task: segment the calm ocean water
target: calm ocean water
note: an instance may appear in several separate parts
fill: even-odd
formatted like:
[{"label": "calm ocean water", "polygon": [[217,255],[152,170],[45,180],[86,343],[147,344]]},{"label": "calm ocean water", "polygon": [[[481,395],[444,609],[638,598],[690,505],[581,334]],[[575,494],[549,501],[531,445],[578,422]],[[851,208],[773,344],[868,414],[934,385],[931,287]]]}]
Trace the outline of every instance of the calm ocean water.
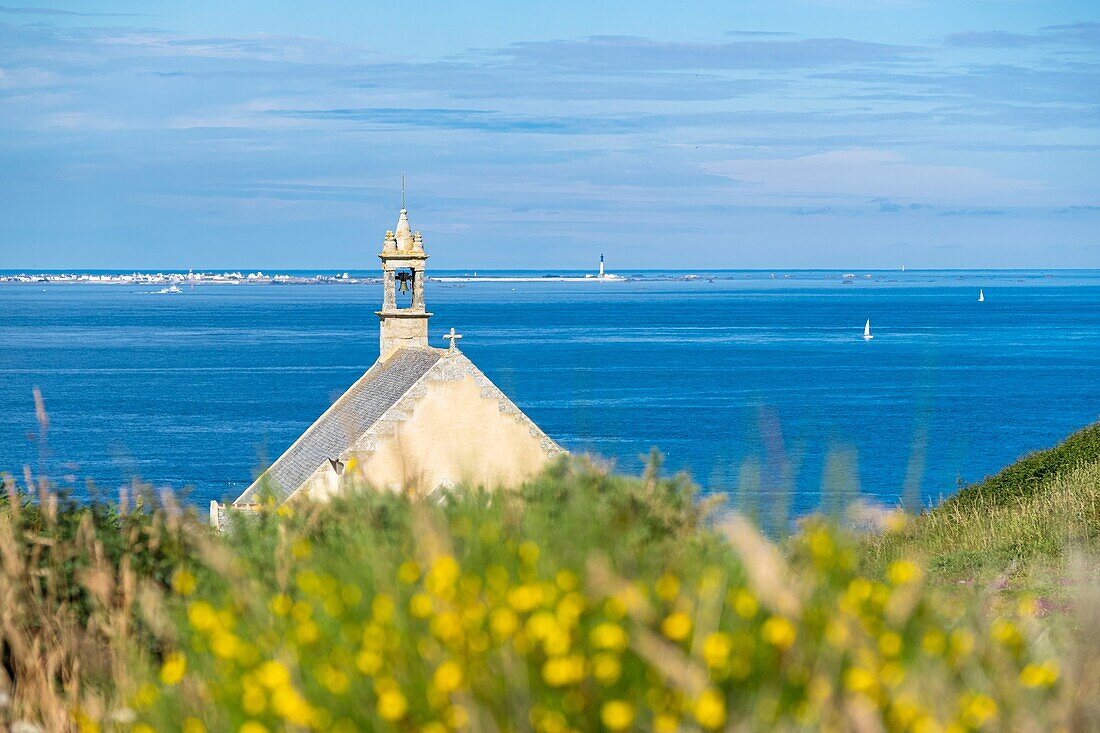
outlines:
[{"label": "calm ocean water", "polygon": [[[796,514],[816,506],[826,474],[843,489],[893,504],[908,490],[928,500],[953,492],[958,479],[974,481],[1032,450],[1043,448],[1100,416],[1100,272],[911,272],[876,272],[845,286],[837,272],[713,273],[691,281],[657,280],[654,272],[627,283],[428,283],[433,343],[452,325],[465,335],[461,348],[546,431],[571,451],[590,451],[612,459],[625,471],[637,471],[653,445],[666,454],[668,470],[687,469],[708,490],[748,489],[766,503],[785,501]],[[196,502],[235,496],[265,461],[275,457],[376,359],[379,285],[201,286],[178,295],[150,294],[151,287],[79,285],[0,285],[0,468],[20,476],[25,464],[80,484],[89,479],[109,495],[134,477],[182,491]],[[37,440],[32,387],[41,388],[50,420],[45,445]],[[875,340],[860,339],[865,319],[871,318]]]}]

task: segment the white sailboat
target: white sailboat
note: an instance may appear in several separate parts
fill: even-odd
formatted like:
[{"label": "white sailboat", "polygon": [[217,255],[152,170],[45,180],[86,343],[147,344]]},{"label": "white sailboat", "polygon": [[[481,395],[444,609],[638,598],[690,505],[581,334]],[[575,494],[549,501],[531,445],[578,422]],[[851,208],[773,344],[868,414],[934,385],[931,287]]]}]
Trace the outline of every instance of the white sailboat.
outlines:
[{"label": "white sailboat", "polygon": [[980,288],[978,302],[984,302],[985,298],[984,297],[984,290]]},{"label": "white sailboat", "polygon": [[863,335],[863,340],[870,340],[874,338],[871,332],[870,323],[869,318],[866,322]]}]

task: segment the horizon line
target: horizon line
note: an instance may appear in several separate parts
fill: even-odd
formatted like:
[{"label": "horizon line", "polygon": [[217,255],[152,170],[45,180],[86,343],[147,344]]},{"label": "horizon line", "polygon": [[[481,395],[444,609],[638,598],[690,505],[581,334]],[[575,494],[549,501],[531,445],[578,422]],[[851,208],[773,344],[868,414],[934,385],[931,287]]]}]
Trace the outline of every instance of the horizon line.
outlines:
[{"label": "horizon line", "polygon": [[[760,272],[764,273],[783,272],[858,271],[863,272],[997,272],[1044,271],[1073,272],[1100,271],[1100,265],[1093,267],[1020,266],[1012,267],[919,267],[909,268],[859,267],[850,265],[831,267],[751,267],[747,268],[733,267],[665,268],[661,267],[625,268],[613,271],[634,273],[657,272]],[[36,274],[43,273],[75,274],[97,272],[114,272],[126,274],[157,272],[161,273],[264,272],[276,274],[281,271],[328,273],[335,272],[374,272],[374,268],[368,269],[340,267],[319,267],[215,266],[198,268],[188,267],[54,267],[37,269],[14,267],[0,268],[0,273]],[[589,268],[566,267],[562,268],[544,267],[490,267],[468,266],[461,268],[441,268],[428,272],[428,278],[434,272],[590,272]]]}]

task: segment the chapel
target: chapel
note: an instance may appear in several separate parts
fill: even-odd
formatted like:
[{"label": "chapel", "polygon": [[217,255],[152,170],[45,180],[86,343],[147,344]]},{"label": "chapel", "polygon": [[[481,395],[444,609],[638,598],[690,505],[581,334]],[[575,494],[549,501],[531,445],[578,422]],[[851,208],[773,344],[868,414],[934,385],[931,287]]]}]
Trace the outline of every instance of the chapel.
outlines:
[{"label": "chapel", "polygon": [[380,353],[376,362],[353,384],[229,506],[211,501],[211,524],[224,529],[232,510],[255,510],[261,501],[273,499],[280,504],[302,495],[321,500],[340,490],[349,477],[378,489],[432,494],[460,484],[496,488],[519,485],[564,451],[487,378],[458,348],[459,335],[454,328],[439,334],[449,345],[440,349],[429,343],[429,313],[425,301],[427,255],[420,231],[412,232],[403,201],[395,231],[387,231],[380,254],[383,296],[378,316]]}]

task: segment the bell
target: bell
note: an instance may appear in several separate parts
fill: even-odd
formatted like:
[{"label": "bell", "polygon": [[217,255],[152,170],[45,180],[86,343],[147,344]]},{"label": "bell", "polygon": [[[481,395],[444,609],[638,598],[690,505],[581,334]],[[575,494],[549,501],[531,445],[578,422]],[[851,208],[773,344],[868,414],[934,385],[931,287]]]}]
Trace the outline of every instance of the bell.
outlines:
[{"label": "bell", "polygon": [[399,293],[409,293],[408,278],[400,278],[400,288]]}]

